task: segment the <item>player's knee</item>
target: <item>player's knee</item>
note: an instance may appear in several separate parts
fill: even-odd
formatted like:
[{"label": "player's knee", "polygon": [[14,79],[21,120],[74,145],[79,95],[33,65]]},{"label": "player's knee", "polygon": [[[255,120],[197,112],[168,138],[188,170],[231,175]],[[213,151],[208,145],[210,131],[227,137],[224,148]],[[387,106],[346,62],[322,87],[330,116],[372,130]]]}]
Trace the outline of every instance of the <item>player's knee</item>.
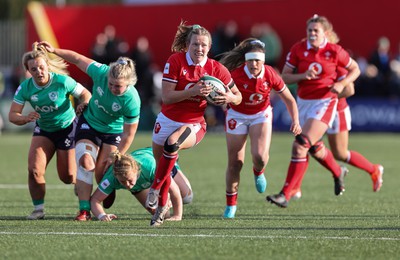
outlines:
[{"label": "player's knee", "polygon": [[60,180],[65,184],[71,184],[75,182],[75,178],[74,174],[68,174],[68,175],[60,177]]},{"label": "player's knee", "polygon": [[253,161],[254,165],[256,165],[261,168],[264,168],[267,164],[269,159],[269,155],[265,155],[257,154],[253,156]]},{"label": "player's knee", "polygon": [[169,144],[168,142],[168,138],[164,144],[164,151],[168,152],[169,153],[174,153],[180,150],[178,149],[180,148],[178,143],[176,142],[172,144]]},{"label": "player's knee", "polygon": [[33,180],[37,183],[44,183],[44,171],[38,169],[34,167],[30,168],[28,170],[29,179]]},{"label": "player's knee", "polygon": [[189,189],[186,195],[182,197],[182,200],[183,204],[190,204],[193,200],[193,193],[192,189]]},{"label": "player's knee", "polygon": [[244,164],[244,161],[242,160],[237,160],[230,162],[229,167],[229,172],[240,172]]},{"label": "player's knee", "polygon": [[85,153],[79,158],[78,163],[79,165],[86,169],[94,169],[95,167],[95,163],[92,157],[92,156],[87,153]]},{"label": "player's knee", "polygon": [[75,150],[76,156],[76,160],[80,166],[81,166],[88,170],[93,168],[94,170],[97,157],[97,149],[93,144],[87,143],[78,143],[76,146]]},{"label": "player's knee", "polygon": [[325,149],[325,147],[323,141],[320,140],[310,147],[309,152],[312,156],[316,156],[319,152]]},{"label": "player's knee", "polygon": [[295,143],[305,148],[309,149],[311,146],[311,142],[309,138],[307,138],[309,137],[303,134],[300,134],[295,137]]},{"label": "player's knee", "polygon": [[191,129],[188,127],[186,127],[182,134],[179,136],[176,142],[174,142],[170,140],[171,136],[168,137],[164,144],[164,151],[171,154],[176,152],[179,151],[180,147],[180,146],[186,139],[190,134],[191,133]]},{"label": "player's knee", "polygon": [[311,146],[311,142],[307,136],[302,134],[295,136],[295,140],[293,143],[292,152],[292,156],[298,158],[306,156]]}]

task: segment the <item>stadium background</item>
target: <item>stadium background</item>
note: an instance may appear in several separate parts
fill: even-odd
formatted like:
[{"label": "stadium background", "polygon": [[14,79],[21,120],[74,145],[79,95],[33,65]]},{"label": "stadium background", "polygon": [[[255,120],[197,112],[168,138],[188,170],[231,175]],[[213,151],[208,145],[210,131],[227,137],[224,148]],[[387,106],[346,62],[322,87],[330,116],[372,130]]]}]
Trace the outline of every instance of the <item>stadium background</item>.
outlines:
[{"label": "stadium background", "polygon": [[[266,0],[262,1],[192,1],[192,3],[156,4],[157,0],[151,4],[134,4],[130,5],[116,4],[68,4],[62,7],[54,5],[36,5],[25,10],[25,22],[26,36],[24,49],[28,51],[32,42],[41,39],[47,39],[57,46],[74,50],[88,56],[97,34],[102,31],[107,24],[115,25],[117,35],[132,44],[140,36],[145,35],[149,40],[156,64],[161,68],[170,54],[170,47],[178,25],[181,20],[186,20],[190,24],[201,24],[212,32],[219,23],[233,19],[237,22],[239,34],[244,37],[248,37],[252,25],[256,23],[267,22],[277,31],[282,41],[283,55],[278,67],[282,68],[285,55],[292,44],[305,36],[305,21],[315,13],[326,16],[331,20],[341,40],[340,44],[351,51],[354,55],[367,57],[376,46],[377,39],[382,36],[388,37],[392,43],[392,52],[396,54],[400,38],[400,34],[396,28],[400,21],[398,13],[400,9],[400,2],[396,0],[370,1],[355,0],[351,1],[341,0]],[[400,132],[400,104],[398,100],[376,98],[370,99],[358,98],[357,94],[348,100],[352,107],[353,119],[353,131],[379,131]],[[274,126],[276,130],[287,130],[289,121],[283,107],[278,103],[275,108],[275,118]],[[86,85],[91,85],[91,79],[71,65],[70,70],[73,77]]]}]

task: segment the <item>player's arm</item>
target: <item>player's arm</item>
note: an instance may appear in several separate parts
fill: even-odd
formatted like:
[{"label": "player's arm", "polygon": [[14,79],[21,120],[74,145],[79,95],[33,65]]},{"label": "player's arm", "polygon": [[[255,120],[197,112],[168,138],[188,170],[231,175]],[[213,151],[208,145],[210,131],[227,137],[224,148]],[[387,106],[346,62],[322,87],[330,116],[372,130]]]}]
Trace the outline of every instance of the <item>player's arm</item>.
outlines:
[{"label": "player's arm", "polygon": [[125,154],[127,152],[131,145],[133,141],[138,128],[138,122],[130,124],[124,123],[123,130],[123,132],[120,144],[118,146],[118,150],[121,154]]},{"label": "player's arm", "polygon": [[355,90],[354,83],[352,82],[350,83],[344,88],[342,92],[338,94],[338,98],[347,98],[354,95],[355,94]]},{"label": "player's arm", "polygon": [[34,111],[29,113],[27,116],[22,115],[22,110],[23,112],[24,105],[19,104],[15,102],[12,102],[9,112],[9,121],[14,124],[19,125],[24,125],[30,122],[33,122],[40,118],[40,114]]},{"label": "player's arm", "polygon": [[76,114],[79,115],[82,113],[87,106],[92,96],[92,94],[84,87],[79,83],[77,83],[77,87],[76,95],[73,96],[79,99],[79,104],[76,108]]},{"label": "player's arm", "polygon": [[74,51],[65,49],[54,48],[50,43],[46,41],[43,41],[39,43],[44,46],[47,50],[48,52],[53,53],[58,56],[62,58],[68,62],[73,64],[75,65],[81,70],[86,73],[87,68],[94,60],[91,59]]},{"label": "player's arm", "polygon": [[206,86],[206,84],[202,81],[200,81],[195,84],[189,88],[184,90],[179,91],[175,91],[176,83],[174,83],[163,80],[162,83],[162,100],[164,104],[171,104],[176,103],[195,96],[206,96],[210,93],[212,89],[210,86]]},{"label": "player's arm", "polygon": [[179,221],[182,219],[183,209],[183,204],[182,199],[179,188],[175,181],[172,178],[170,188],[169,190],[170,198],[172,205],[173,209],[173,213],[168,220],[175,221]]},{"label": "player's arm", "polygon": [[286,86],[284,90],[283,91],[279,93],[279,96],[285,104],[288,111],[292,120],[292,123],[290,129],[293,134],[296,135],[300,134],[302,131],[299,121],[299,117],[298,110],[296,102],[294,98],[287,87]]},{"label": "player's arm", "polygon": [[94,215],[101,221],[111,221],[116,218],[117,218],[116,215],[112,214],[106,214],[101,204],[108,196],[108,195],[104,193],[97,188],[96,190],[91,197],[90,201],[91,205],[91,210]]},{"label": "player's arm", "polygon": [[358,65],[357,62],[352,59],[350,65],[346,68],[348,71],[347,75],[342,79],[339,81],[335,82],[331,88],[331,92],[339,94],[340,93],[351,83],[355,81],[358,77],[360,74],[360,70]]},{"label": "player's arm", "polygon": [[229,88],[228,86],[227,90],[228,91],[224,94],[227,95],[226,102],[228,104],[238,105],[240,104],[242,100],[242,96],[241,93],[235,84],[233,84],[233,86]]},{"label": "player's arm", "polygon": [[291,84],[296,83],[303,80],[311,80],[317,78],[317,75],[315,71],[311,69],[312,70],[307,70],[306,72],[302,73],[295,73],[295,69],[287,65],[285,65],[282,71],[282,75],[281,76],[285,83],[287,84]]}]

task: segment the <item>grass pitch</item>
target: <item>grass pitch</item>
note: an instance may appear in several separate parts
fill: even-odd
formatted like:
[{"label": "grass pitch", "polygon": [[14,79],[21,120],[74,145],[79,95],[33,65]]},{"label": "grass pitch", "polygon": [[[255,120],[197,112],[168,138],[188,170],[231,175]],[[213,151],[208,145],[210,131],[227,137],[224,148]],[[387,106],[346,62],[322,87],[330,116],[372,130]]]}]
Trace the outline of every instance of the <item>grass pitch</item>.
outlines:
[{"label": "grass pitch", "polygon": [[[289,134],[273,133],[269,164],[266,169],[268,184],[267,191],[260,195],[255,190],[251,167],[251,159],[248,155],[242,173],[236,218],[232,220],[225,220],[221,218],[225,205],[225,184],[226,152],[224,135],[208,133],[203,141],[196,147],[180,153],[180,165],[191,182],[194,192],[194,203],[184,206],[184,219],[180,222],[166,222],[159,228],[149,228],[150,216],[127,191],[118,191],[115,204],[107,212],[116,214],[120,219],[107,223],[93,221],[82,223],[72,221],[79,207],[71,185],[63,185],[58,179],[53,158],[46,173],[47,191],[45,200],[46,220],[30,221],[24,219],[32,209],[27,183],[27,155],[31,137],[29,133],[16,134],[4,133],[0,138],[0,254],[1,259],[199,259],[396,259],[400,256],[399,163],[400,134],[350,134],[350,148],[360,152],[373,162],[383,164],[385,168],[384,181],[381,191],[374,194],[369,174],[350,166],[350,172],[346,180],[346,191],[343,196],[336,197],[333,192],[333,178],[324,168],[312,160],[303,183],[303,197],[298,201],[291,201],[287,210],[265,202],[265,196],[279,192],[285,180],[293,137]],[[151,134],[139,133],[131,149],[151,145]]]}]

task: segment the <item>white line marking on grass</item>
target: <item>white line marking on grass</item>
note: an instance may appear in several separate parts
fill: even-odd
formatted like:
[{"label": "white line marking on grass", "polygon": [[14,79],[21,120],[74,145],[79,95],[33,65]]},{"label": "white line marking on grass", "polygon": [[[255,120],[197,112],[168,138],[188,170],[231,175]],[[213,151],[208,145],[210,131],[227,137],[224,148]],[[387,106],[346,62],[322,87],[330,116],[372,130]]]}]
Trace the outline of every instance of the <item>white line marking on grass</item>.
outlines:
[{"label": "white line marking on grass", "polygon": [[[0,189],[28,189],[28,185],[26,184],[0,184]],[[73,185],[61,185],[46,184],[46,189],[73,189]]]},{"label": "white line marking on grass", "polygon": [[128,237],[126,236],[135,237],[161,237],[190,238],[217,238],[252,239],[293,239],[316,240],[321,240],[319,239],[328,240],[379,240],[396,241],[400,241],[400,238],[380,237],[350,237],[346,236],[342,237],[334,237],[324,236],[320,237],[296,236],[258,236],[236,235],[209,235],[205,234],[183,235],[176,234],[172,235],[160,234],[149,234],[127,233],[102,233],[80,232],[10,232],[2,231],[0,235],[35,235],[33,236],[43,235],[45,236],[52,235],[77,236],[75,235],[92,236],[115,236]]}]

